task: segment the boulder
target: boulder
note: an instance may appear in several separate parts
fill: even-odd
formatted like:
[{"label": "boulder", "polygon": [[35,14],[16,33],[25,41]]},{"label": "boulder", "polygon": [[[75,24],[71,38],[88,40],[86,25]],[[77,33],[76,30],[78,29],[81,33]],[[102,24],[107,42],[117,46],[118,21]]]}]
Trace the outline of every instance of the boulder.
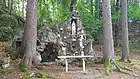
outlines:
[{"label": "boulder", "polygon": [[7,58],[1,59],[0,62],[0,68],[3,69],[8,68],[10,65],[10,58],[8,56]]}]

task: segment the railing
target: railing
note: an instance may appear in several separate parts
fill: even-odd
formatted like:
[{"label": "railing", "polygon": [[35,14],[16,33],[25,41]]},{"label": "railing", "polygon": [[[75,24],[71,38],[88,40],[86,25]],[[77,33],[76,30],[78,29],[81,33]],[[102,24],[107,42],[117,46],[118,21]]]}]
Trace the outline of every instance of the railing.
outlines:
[{"label": "railing", "polygon": [[83,71],[85,71],[85,58],[93,58],[95,56],[86,56],[83,55],[79,56],[58,56],[58,58],[63,59],[65,59],[65,64],[66,72],[68,72],[68,59],[71,58],[82,58],[83,62]]}]

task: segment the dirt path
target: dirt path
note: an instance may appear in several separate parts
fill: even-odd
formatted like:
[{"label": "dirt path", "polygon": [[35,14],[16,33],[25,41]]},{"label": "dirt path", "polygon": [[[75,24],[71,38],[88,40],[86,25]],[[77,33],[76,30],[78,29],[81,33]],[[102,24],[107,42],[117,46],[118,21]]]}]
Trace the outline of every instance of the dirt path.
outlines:
[{"label": "dirt path", "polygon": [[46,68],[47,70],[47,74],[54,75],[52,76],[56,78],[53,79],[140,79],[139,74],[140,76],[140,71],[136,70],[139,71],[134,75],[126,74],[118,72],[112,72],[109,76],[105,75],[104,69],[103,65],[99,64],[101,65],[96,65],[96,64],[87,68],[86,72],[82,72],[82,68],[76,67],[70,67],[69,72],[65,72],[65,67],[55,66],[50,66]]},{"label": "dirt path", "polygon": [[[38,72],[44,72],[49,75],[53,77],[54,78],[48,78],[51,79],[140,79],[140,65],[136,65],[132,66],[134,70],[131,72],[130,73],[132,74],[126,74],[119,72],[117,72],[113,71],[109,76],[105,75],[104,66],[103,64],[93,64],[89,66],[86,66],[86,72],[82,72],[82,67],[70,66],[69,67],[69,71],[67,72],[65,72],[65,67],[60,66],[56,65],[42,66],[43,68],[43,70],[38,70]],[[18,70],[18,66],[14,66],[15,68],[15,70],[10,73],[3,75],[0,74],[0,79],[23,79],[23,75],[28,73],[21,73],[19,69]],[[31,70],[34,71],[36,71],[36,69]]]}]

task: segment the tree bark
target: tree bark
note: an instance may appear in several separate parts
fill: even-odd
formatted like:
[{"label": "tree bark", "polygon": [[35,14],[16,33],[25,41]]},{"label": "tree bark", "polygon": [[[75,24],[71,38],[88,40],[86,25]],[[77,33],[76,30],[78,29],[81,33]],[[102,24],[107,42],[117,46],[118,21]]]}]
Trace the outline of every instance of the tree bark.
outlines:
[{"label": "tree bark", "polygon": [[24,54],[23,58],[23,62],[26,67],[30,69],[32,65],[33,58],[36,53],[36,44],[37,40],[36,42],[37,36],[37,0],[28,0],[27,3],[27,7],[26,20],[26,24],[24,30],[23,42],[22,49],[24,51],[22,51]]},{"label": "tree bark", "polygon": [[129,46],[128,32],[128,28],[127,15],[127,0],[121,0],[121,20],[122,34],[122,59],[123,61],[127,61],[128,60]]},{"label": "tree bark", "polygon": [[[121,20],[117,19],[116,22],[115,24],[114,22],[114,46],[116,47],[120,46],[120,42],[119,39],[120,41],[119,36],[120,30],[119,32],[120,27],[119,26],[120,22],[119,21]],[[116,0],[115,7],[115,12],[118,13],[120,6],[120,0]]]},{"label": "tree bark", "polygon": [[119,9],[119,2],[121,1],[117,0],[116,3],[116,11],[120,10]]},{"label": "tree bark", "polygon": [[71,11],[75,10],[76,5],[77,1],[78,0],[71,0],[70,8],[70,12],[73,12]]},{"label": "tree bark", "polygon": [[112,68],[111,69],[111,65],[110,61],[113,61],[114,63],[114,44],[113,39],[112,26],[111,13],[111,9],[110,0],[103,0],[102,4],[103,16],[103,33],[104,37],[103,42],[104,43],[103,46],[104,62],[105,60],[104,65],[105,63],[105,70],[108,75],[109,75],[110,72]]},{"label": "tree bark", "polygon": [[103,39],[104,45],[103,44],[104,49],[103,51],[104,53],[104,58],[107,59],[113,59],[114,55],[114,45],[113,40],[112,27],[111,12],[110,0],[103,0],[102,8],[103,12],[103,26],[104,40]]}]

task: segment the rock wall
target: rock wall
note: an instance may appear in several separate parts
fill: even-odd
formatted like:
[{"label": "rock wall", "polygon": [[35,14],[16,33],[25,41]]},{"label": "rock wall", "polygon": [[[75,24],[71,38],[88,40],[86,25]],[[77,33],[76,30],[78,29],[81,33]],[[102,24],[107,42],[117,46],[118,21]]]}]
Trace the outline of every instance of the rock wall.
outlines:
[{"label": "rock wall", "polygon": [[133,39],[139,39],[140,41],[140,21],[139,20],[135,20],[130,23],[129,24],[129,36],[130,40]]},{"label": "rock wall", "polygon": [[[77,27],[78,25],[76,32],[76,34],[74,35],[72,35],[71,23],[71,19],[70,19],[66,21],[65,21],[62,23],[54,27],[43,26],[42,25],[40,29],[38,29],[38,33],[37,46],[37,51],[40,55],[41,53],[42,62],[50,61],[54,61],[56,60],[58,55],[60,56],[60,55],[64,56],[65,55],[73,55],[71,56],[77,55],[81,55],[81,51],[83,50],[85,51],[85,55],[95,55],[95,53],[92,48],[92,41],[90,40],[82,39],[83,44],[84,46],[84,50],[83,48],[81,49],[79,41],[81,37],[81,35],[84,35],[84,30],[82,25],[80,19],[76,22],[78,22]],[[15,40],[16,43],[13,43],[15,48],[19,49],[20,45],[21,47],[22,35],[18,38],[18,36]],[[64,54],[63,50],[63,47],[66,47],[66,51]]]},{"label": "rock wall", "polygon": [[[133,21],[129,21],[128,24],[129,37],[130,43],[133,42],[137,41],[135,40],[140,40],[140,21],[138,20],[131,20]],[[116,46],[120,46],[121,44],[121,39],[122,31],[120,30],[122,30],[120,25],[118,24],[113,24],[113,34],[115,45]],[[119,45],[116,45],[117,42]]]}]

